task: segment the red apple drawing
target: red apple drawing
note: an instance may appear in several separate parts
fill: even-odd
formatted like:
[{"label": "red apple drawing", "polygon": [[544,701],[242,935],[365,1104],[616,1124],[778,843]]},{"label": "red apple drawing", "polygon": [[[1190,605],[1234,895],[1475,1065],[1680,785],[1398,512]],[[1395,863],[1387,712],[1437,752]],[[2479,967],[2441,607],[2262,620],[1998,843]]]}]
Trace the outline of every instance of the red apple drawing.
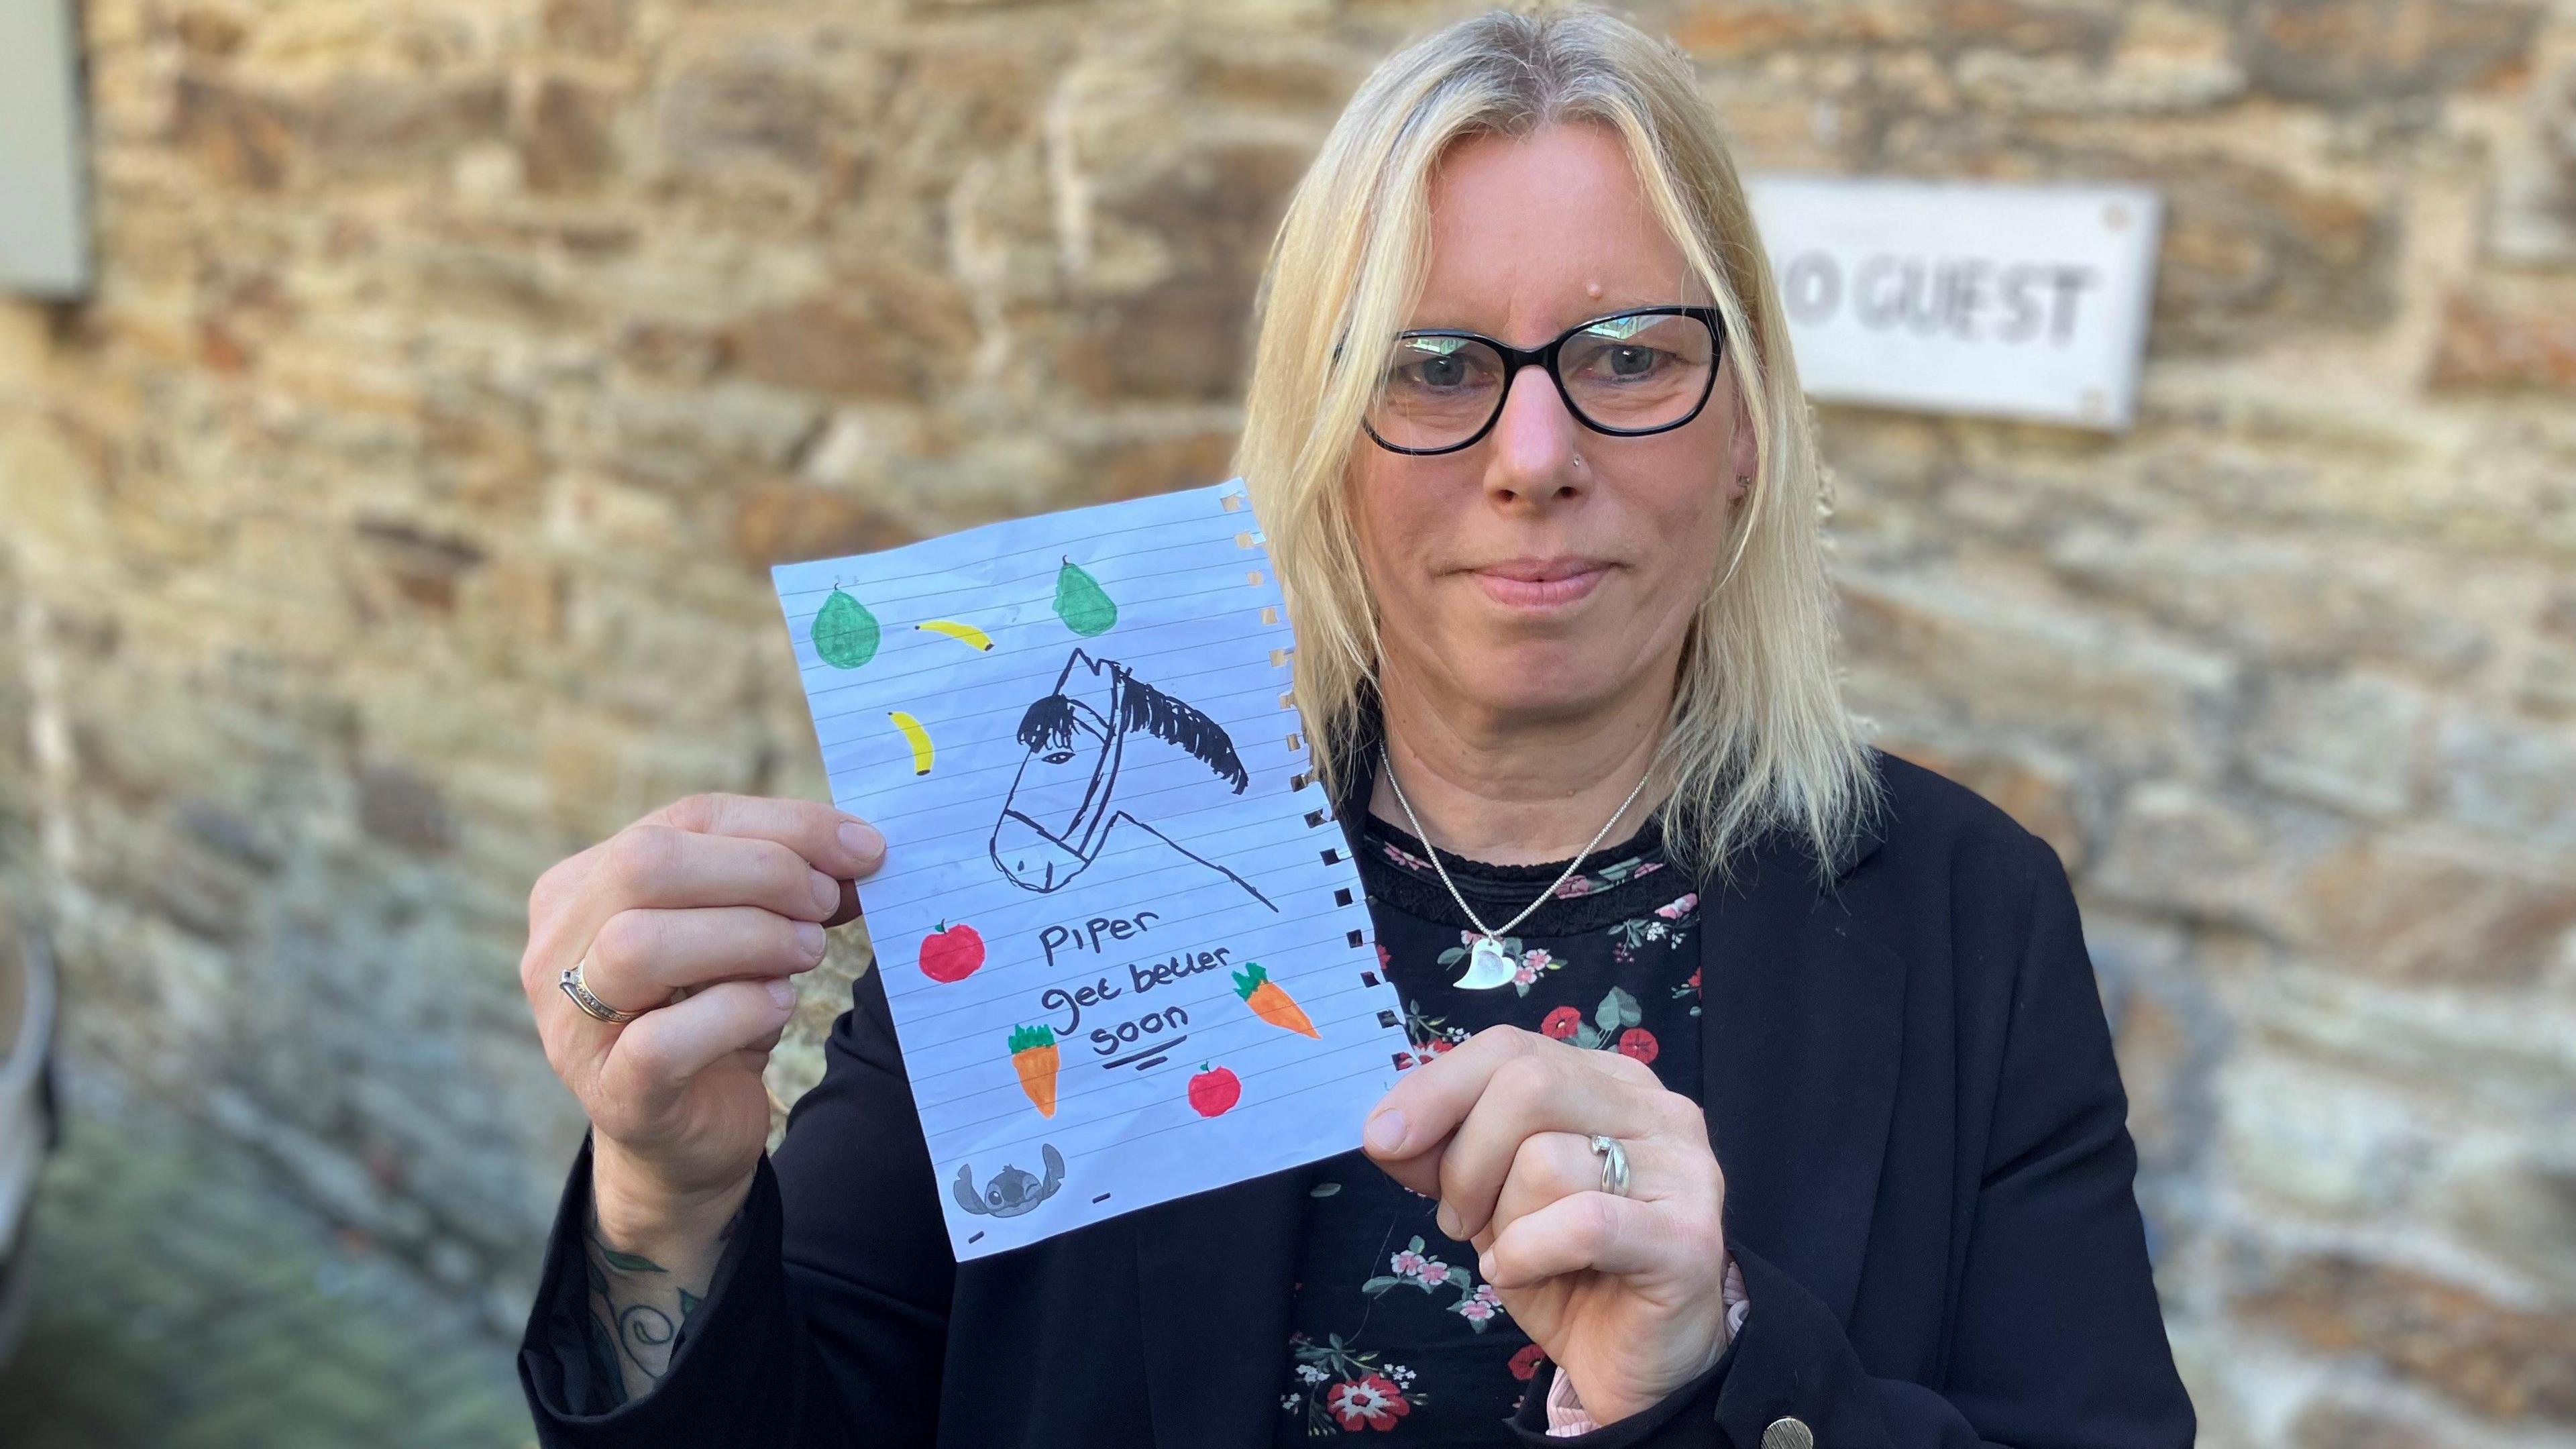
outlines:
[{"label": "red apple drawing", "polygon": [[1241,1095],[1241,1086],[1238,1078],[1230,1069],[1222,1068],[1211,1069],[1203,1062],[1201,1071],[1192,1077],[1188,1084],[1188,1098],[1193,1108],[1204,1117],[1212,1117],[1222,1114],[1237,1104]]},{"label": "red apple drawing", "polygon": [[944,984],[962,980],[980,967],[985,960],[985,946],[980,934],[967,924],[949,926],[942,922],[941,929],[923,939],[919,952],[919,967],[932,981]]}]

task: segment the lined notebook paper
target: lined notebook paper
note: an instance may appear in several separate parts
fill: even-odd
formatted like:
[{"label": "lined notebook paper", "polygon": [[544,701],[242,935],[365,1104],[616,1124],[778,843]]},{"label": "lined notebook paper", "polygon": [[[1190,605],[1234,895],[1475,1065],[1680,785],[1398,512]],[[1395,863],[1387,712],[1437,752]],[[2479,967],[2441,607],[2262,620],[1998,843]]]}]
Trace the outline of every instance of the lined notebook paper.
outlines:
[{"label": "lined notebook paper", "polygon": [[958,1259],[981,1257],[1114,1215],[1357,1148],[1365,1113],[1394,1082],[1406,1044],[1398,996],[1381,974],[1358,878],[1319,784],[1288,695],[1293,638],[1261,535],[1239,481],[1210,488],[1001,523],[877,554],[780,566],[773,571],[837,806],[877,824],[889,842],[885,867],[859,889]]}]

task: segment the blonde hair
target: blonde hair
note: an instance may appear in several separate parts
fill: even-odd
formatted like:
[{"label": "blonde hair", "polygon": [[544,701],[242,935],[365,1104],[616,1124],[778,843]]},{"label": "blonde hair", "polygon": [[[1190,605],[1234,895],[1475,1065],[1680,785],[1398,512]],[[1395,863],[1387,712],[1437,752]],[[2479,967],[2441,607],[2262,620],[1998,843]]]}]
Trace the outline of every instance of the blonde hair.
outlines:
[{"label": "blonde hair", "polygon": [[1730,518],[1731,545],[1688,629],[1662,768],[1672,784],[1663,826],[1674,857],[1691,870],[1724,873],[1737,851],[1765,832],[1784,829],[1829,876],[1878,800],[1870,754],[1839,695],[1830,596],[1822,561],[1820,469],[1773,279],[1721,128],[1684,55],[1621,20],[1588,7],[1490,12],[1449,25],[1380,63],[1348,104],[1293,196],[1268,258],[1259,301],[1260,325],[1236,467],[1254,497],[1299,633],[1294,689],[1324,782],[1339,796],[1363,780],[1380,662],[1379,618],[1359,560],[1347,476],[1376,380],[1377,348],[1345,340],[1390,338],[1405,326],[1428,266],[1428,182],[1451,144],[1484,133],[1520,136],[1559,122],[1603,124],[1623,141],[1649,202],[1722,313],[1727,355],[1749,413],[1758,462],[1749,492]]}]

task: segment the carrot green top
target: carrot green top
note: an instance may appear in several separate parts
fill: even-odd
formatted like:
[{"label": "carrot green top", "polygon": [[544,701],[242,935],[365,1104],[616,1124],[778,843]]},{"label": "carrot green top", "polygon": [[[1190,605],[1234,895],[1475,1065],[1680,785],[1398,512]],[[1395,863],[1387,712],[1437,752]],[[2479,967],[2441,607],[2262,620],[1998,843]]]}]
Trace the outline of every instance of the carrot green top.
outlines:
[{"label": "carrot green top", "polygon": [[1055,1046],[1055,1036],[1050,1026],[1041,1024],[1032,1026],[1015,1026],[1011,1032],[1008,1041],[1009,1049],[1014,1055],[1024,1050]]},{"label": "carrot green top", "polygon": [[1266,969],[1256,962],[1248,963],[1244,971],[1234,973],[1232,979],[1238,995],[1248,1001],[1259,988],[1267,983]]}]

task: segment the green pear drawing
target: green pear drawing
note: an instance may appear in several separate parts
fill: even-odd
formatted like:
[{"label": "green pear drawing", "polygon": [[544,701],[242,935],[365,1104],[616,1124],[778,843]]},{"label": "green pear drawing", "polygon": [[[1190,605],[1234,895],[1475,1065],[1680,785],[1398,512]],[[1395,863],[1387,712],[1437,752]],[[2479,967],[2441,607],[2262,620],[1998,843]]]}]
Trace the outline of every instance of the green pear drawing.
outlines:
[{"label": "green pear drawing", "polygon": [[1095,637],[1109,630],[1117,621],[1117,608],[1093,577],[1066,558],[1059,573],[1054,603],[1054,610],[1070,630],[1086,638]]},{"label": "green pear drawing", "polygon": [[818,655],[829,665],[843,670],[856,669],[868,663],[878,649],[881,631],[876,617],[852,596],[836,587],[818,612],[811,627],[811,638]]}]

